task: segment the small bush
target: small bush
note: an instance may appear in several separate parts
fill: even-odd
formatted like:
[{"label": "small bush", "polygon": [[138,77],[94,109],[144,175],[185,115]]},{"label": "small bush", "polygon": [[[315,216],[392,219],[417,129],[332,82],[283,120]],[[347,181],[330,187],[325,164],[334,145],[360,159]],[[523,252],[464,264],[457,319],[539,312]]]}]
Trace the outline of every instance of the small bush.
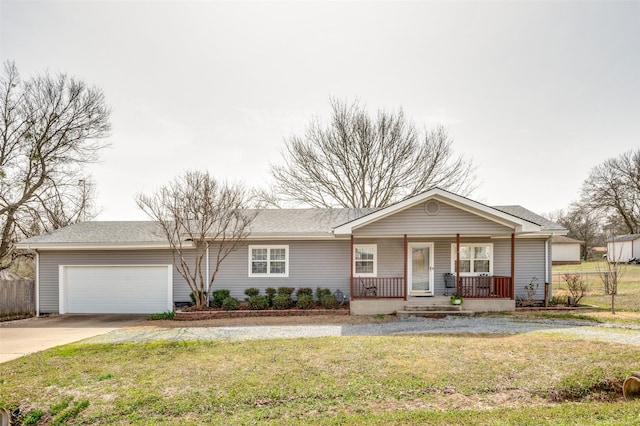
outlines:
[{"label": "small bush", "polygon": [[568,303],[572,306],[578,306],[579,302],[584,296],[587,290],[587,286],[586,282],[582,280],[581,274],[575,274],[565,273],[563,276],[563,280],[566,282],[568,289],[572,296],[568,298]]},{"label": "small bush", "polygon": [[321,306],[326,309],[337,309],[339,305],[338,301],[334,295],[328,294],[330,295],[324,295],[320,300]]},{"label": "small bush", "polygon": [[315,303],[312,296],[310,295],[302,294],[304,295],[298,295],[297,302],[297,307],[304,310],[308,309],[312,309],[315,305]]},{"label": "small bush", "polygon": [[298,298],[300,298],[302,296],[308,296],[313,297],[313,290],[312,288],[302,287],[298,289],[297,293],[296,293]]},{"label": "small bush", "polygon": [[280,295],[286,295],[290,296],[294,293],[295,289],[296,288],[290,287],[279,287],[277,290],[277,294]]},{"label": "small bush", "polygon": [[230,291],[226,289],[221,289],[219,290],[213,291],[211,294],[211,305],[214,307],[222,307],[222,304],[224,300],[230,296]]},{"label": "small bush", "polygon": [[258,288],[249,288],[245,290],[244,294],[250,298],[259,295],[260,291]]},{"label": "small bush", "polygon": [[222,302],[222,308],[227,311],[236,310],[238,310],[240,306],[240,302],[236,299],[232,297],[226,297]]},{"label": "small bush", "polygon": [[278,293],[274,298],[273,303],[273,308],[278,310],[287,309],[291,308],[293,305],[293,301],[291,297],[291,295]]},{"label": "small bush", "polygon": [[276,294],[277,293],[275,288],[268,287],[265,291],[269,307],[273,306],[273,301]]},{"label": "small bush", "polygon": [[172,311],[167,311],[165,312],[156,314],[152,314],[150,317],[151,320],[172,320],[174,317],[174,312]]},{"label": "small bush", "polygon": [[318,287],[316,290],[316,297],[318,301],[321,301],[324,296],[331,295],[331,290],[327,288],[322,288]]},{"label": "small bush", "polygon": [[266,296],[255,295],[250,297],[248,302],[249,304],[249,309],[252,310],[263,310],[268,308],[269,306],[268,300]]},{"label": "small bush", "polygon": [[[208,292],[202,291],[198,291],[197,293],[201,296],[200,299],[201,300],[206,303],[207,293]],[[189,295],[190,298],[192,303],[195,304],[196,304],[195,292],[191,292]]]},{"label": "small bush", "polygon": [[562,296],[552,296],[550,300],[549,301],[549,305],[552,306],[558,306],[567,305],[567,296],[566,296],[560,295]]}]

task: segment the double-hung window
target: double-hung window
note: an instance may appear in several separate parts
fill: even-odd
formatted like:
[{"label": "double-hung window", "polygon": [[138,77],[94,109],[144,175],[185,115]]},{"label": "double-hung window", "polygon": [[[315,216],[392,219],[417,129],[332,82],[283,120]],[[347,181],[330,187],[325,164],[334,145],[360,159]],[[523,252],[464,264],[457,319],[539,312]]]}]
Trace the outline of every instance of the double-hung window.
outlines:
[{"label": "double-hung window", "polygon": [[377,276],[377,246],[374,244],[370,244],[366,245],[354,245],[354,264],[353,266],[354,276],[360,276],[364,277],[369,276],[373,277]]},{"label": "double-hung window", "polygon": [[[477,275],[484,274],[493,275],[493,244],[487,243],[476,243],[472,244],[460,244],[460,268],[459,270],[461,275]],[[451,257],[451,270],[456,272],[456,244],[452,244]]]},{"label": "double-hung window", "polygon": [[253,245],[249,247],[249,277],[288,277],[289,257],[289,249],[287,245],[270,246],[262,245]]}]

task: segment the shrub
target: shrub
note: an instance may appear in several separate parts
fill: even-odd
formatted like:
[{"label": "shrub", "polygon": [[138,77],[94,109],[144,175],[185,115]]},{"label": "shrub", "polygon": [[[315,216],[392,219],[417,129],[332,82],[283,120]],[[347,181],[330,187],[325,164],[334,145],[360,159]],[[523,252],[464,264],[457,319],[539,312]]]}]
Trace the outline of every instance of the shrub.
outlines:
[{"label": "shrub", "polygon": [[312,296],[310,295],[302,294],[304,295],[298,295],[297,302],[297,307],[301,309],[311,309],[314,307],[315,303]]},{"label": "shrub", "polygon": [[211,294],[211,305],[214,307],[222,307],[223,301],[230,296],[230,291],[225,289],[222,289],[214,291]]},{"label": "shrub", "polygon": [[167,311],[162,313],[152,314],[150,317],[151,320],[167,320],[165,319],[172,320],[174,317],[174,312],[172,311]]},{"label": "shrub", "polygon": [[249,288],[245,290],[244,294],[250,298],[254,296],[258,296],[260,292],[261,291],[257,288]]},{"label": "shrub", "polygon": [[339,305],[337,300],[335,296],[334,296],[330,294],[328,295],[324,295],[320,300],[321,306],[326,309],[337,309]]},{"label": "shrub", "polygon": [[550,300],[549,301],[549,305],[552,306],[567,305],[568,299],[567,301],[567,296],[559,295],[561,296],[552,296]]},{"label": "shrub", "polygon": [[[207,292],[201,291],[196,292],[201,296],[201,298],[200,300],[206,301],[207,296]],[[190,298],[192,303],[195,304],[196,304],[195,292],[191,292],[189,295]]]},{"label": "shrub", "polygon": [[279,293],[274,297],[273,304],[273,308],[276,309],[288,309],[292,307],[293,305],[293,301],[291,297],[291,295]]},{"label": "shrub", "polygon": [[580,274],[575,274],[565,273],[563,276],[563,280],[566,282],[568,289],[572,296],[568,298],[568,304],[572,306],[578,306],[579,302],[584,296],[587,289],[587,285],[585,281],[583,281]]},{"label": "shrub", "polygon": [[222,302],[222,308],[227,311],[236,310],[238,310],[240,306],[240,302],[236,299],[232,297],[226,297]]},{"label": "shrub", "polygon": [[300,298],[302,296],[308,296],[313,297],[313,289],[305,287],[302,287],[298,289],[297,293],[296,293],[298,298]]},{"label": "shrub", "polygon": [[530,306],[535,306],[535,301],[536,293],[538,289],[539,285],[537,277],[532,277],[530,283],[524,287],[525,292],[526,290],[527,296],[521,300],[521,306],[525,307]]},{"label": "shrub", "polygon": [[316,290],[316,297],[318,301],[321,301],[324,296],[331,295],[331,293],[330,289],[326,288],[322,288],[318,287]]},{"label": "shrub", "polygon": [[276,294],[276,289],[270,287],[265,289],[265,291],[269,307],[273,306],[273,301]]},{"label": "shrub", "polygon": [[255,295],[250,297],[248,302],[249,304],[249,309],[254,310],[263,310],[268,308],[269,306],[268,300],[266,296]]},{"label": "shrub", "polygon": [[294,293],[295,289],[296,288],[290,287],[279,287],[277,290],[277,294],[280,295],[286,295],[290,296]]}]

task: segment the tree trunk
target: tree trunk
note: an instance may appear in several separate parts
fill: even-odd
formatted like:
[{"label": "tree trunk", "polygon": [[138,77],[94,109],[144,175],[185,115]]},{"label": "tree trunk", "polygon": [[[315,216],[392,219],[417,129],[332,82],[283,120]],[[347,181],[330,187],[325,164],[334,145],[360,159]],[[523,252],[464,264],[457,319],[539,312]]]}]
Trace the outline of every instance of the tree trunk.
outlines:
[{"label": "tree trunk", "polygon": [[615,314],[615,293],[613,292],[611,292],[611,313],[614,314]]}]

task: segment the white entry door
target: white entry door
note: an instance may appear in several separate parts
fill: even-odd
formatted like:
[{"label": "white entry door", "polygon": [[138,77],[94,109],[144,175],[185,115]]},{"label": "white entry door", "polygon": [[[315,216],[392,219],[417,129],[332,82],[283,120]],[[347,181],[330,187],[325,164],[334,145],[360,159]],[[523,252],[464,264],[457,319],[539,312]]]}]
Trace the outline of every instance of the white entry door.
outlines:
[{"label": "white entry door", "polygon": [[433,288],[434,274],[433,261],[434,243],[408,243],[408,253],[410,257],[408,264],[408,292],[410,296],[433,296],[434,292]]}]

